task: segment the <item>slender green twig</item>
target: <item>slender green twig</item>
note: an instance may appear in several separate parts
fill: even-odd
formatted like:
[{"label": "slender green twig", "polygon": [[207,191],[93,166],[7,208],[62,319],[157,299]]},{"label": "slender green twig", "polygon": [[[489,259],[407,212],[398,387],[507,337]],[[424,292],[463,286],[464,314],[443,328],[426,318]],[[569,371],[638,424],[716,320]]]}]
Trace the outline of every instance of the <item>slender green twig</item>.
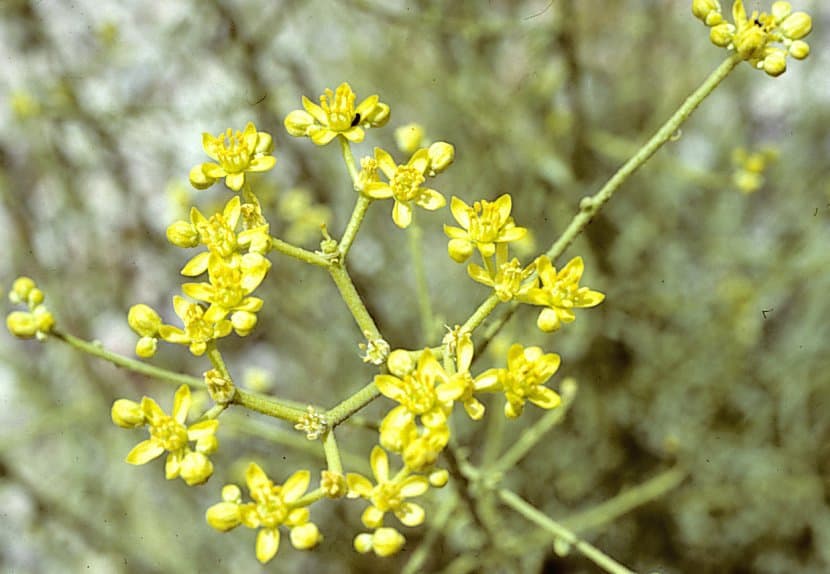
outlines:
[{"label": "slender green twig", "polygon": [[339,403],[335,406],[326,412],[326,418],[329,425],[333,428],[340,424],[381,395],[374,382],[370,382],[358,391]]},{"label": "slender green twig", "polygon": [[356,203],[343,235],[338,246],[341,260],[345,260],[364,218],[369,206],[373,200],[361,194],[357,198]]},{"label": "slender green twig", "polygon": [[339,135],[338,140],[340,144],[343,158],[354,187],[357,191],[359,182],[359,175],[356,166],[353,154],[351,150],[350,143],[344,136]]},{"label": "slender green twig", "polygon": [[134,372],[164,381],[176,384],[185,384],[199,388],[204,388],[206,383],[201,379],[188,375],[177,373],[111,352],[103,348],[100,343],[86,341],[69,334],[53,330],[51,336],[79,350],[107,361],[119,367],[125,368]]},{"label": "slender green twig", "polygon": [[547,252],[551,260],[558,258],[590,222],[593,217],[632,174],[648,161],[677,131],[703,101],[728,75],[742,60],[736,52],[728,58],[689,96],[675,113],[665,122],[645,145],[621,167],[595,195],[584,198],[580,204],[580,211],[572,220],[568,226]]},{"label": "slender green twig", "polygon": [[332,264],[328,269],[331,276],[340,293],[343,300],[363,334],[370,339],[381,339],[382,337],[379,331],[356,289],[346,269],[342,264]]},{"label": "slender green twig", "polygon": [[279,400],[261,395],[245,391],[237,387],[233,398],[232,403],[267,415],[294,423],[299,422],[306,413],[305,409],[300,409],[290,406]]},{"label": "slender green twig", "polygon": [[494,292],[483,302],[479,306],[463,325],[462,327],[462,331],[473,332],[489,315],[498,305],[501,302]]},{"label": "slender green twig", "polygon": [[504,489],[500,489],[497,494],[503,502],[530,521],[536,524],[557,538],[570,545],[607,572],[611,574],[635,574],[634,572],[616,561],[591,544],[579,538],[571,531],[552,519],[511,491]]},{"label": "slender green twig", "polygon": [[333,429],[330,429],[325,432],[323,439],[324,452],[328,468],[329,471],[341,474],[343,473],[343,468],[340,454],[335,437]]},{"label": "slender green twig", "polygon": [[435,325],[425,268],[422,245],[422,230],[417,217],[413,215],[412,221],[408,230],[408,244],[414,272],[416,289],[423,342],[428,342],[432,335]]},{"label": "slender green twig", "polygon": [[277,238],[272,236],[271,239],[271,249],[278,252],[313,265],[326,268],[330,265],[330,260],[318,254],[299,247],[295,246]]},{"label": "slender green twig", "polygon": [[679,466],[663,472],[643,483],[626,490],[594,507],[567,517],[561,523],[573,531],[583,532],[611,522],[634,509],[659,498],[678,487],[688,476],[687,471]]},{"label": "slender green twig", "polygon": [[206,353],[213,366],[224,378],[233,383],[233,379],[224,361],[215,341],[208,341]]}]

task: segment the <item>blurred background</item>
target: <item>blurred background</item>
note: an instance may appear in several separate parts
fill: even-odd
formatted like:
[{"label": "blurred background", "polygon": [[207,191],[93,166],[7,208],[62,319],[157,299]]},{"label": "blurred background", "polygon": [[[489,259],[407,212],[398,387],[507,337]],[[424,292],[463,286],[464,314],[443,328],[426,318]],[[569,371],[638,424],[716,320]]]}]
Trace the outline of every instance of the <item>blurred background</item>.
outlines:
[{"label": "blurred background", "polygon": [[[548,248],[572,217],[581,197],[595,192],[725,57],[681,0],[414,0],[137,2],[4,0],[0,34],[0,288],[24,273],[39,282],[61,329],[130,356],[136,339],[125,323],[129,306],[146,302],[173,322],[171,299],[182,281],[178,271],[191,255],[166,243],[165,228],[195,205],[213,211],[233,195],[220,185],[199,193],[188,186],[187,171],[204,160],[200,133],[243,128],[248,120],[275,136],[277,168],[253,181],[276,235],[315,250],[321,221],[339,236],[355,202],[336,144],[323,148],[285,134],[281,119],[301,101],[348,80],[360,99],[376,92],[392,109],[392,120],[355,149],[361,156],[377,145],[394,151],[394,128],[415,121],[423,125],[429,138],[454,143],[457,161],[432,187],[470,202],[512,193],[516,221],[534,231],[522,261]],[[830,11],[825,2],[801,0],[794,5],[813,14],[812,55],[775,79],[741,64],[653,161],[629,180],[561,260],[580,254],[587,264],[583,284],[607,294],[605,302],[553,335],[536,330],[534,309],[521,309],[480,357],[474,369],[502,364],[509,343],[536,344],[563,357],[551,386],[575,376],[580,391],[568,417],[507,476],[507,485],[556,520],[574,516],[674,466],[688,475],[679,487],[613,521],[579,531],[582,536],[637,572],[806,573],[830,571],[830,272],[830,55],[825,48]],[[0,335],[0,560],[5,572],[398,572],[429,529],[404,529],[409,543],[399,557],[383,560],[351,551],[364,504],[346,501],[319,503],[311,513],[327,539],[313,552],[295,551],[285,538],[276,560],[263,568],[255,561],[253,531],[220,534],[205,525],[204,512],[227,482],[240,481],[247,461],[256,459],[277,482],[298,468],[323,469],[322,451],[287,424],[238,411],[223,414],[215,476],[200,489],[165,481],[161,462],[131,468],[122,459],[145,432],[120,430],[109,421],[112,400],[150,395],[169,410],[174,387],[115,368],[58,343],[14,340],[4,329]],[[326,273],[275,254],[269,276],[257,294],[267,301],[254,335],[221,342],[232,373],[254,389],[330,406],[368,382],[374,371],[359,360],[360,335]],[[438,343],[421,338],[406,234],[394,227],[386,201],[372,207],[348,261],[357,286],[392,348]],[[441,528],[422,572],[596,572],[599,568],[577,553],[558,556],[546,538],[503,563],[481,562],[488,545],[467,512],[457,511]],[[420,217],[430,288],[442,323],[460,324],[489,293],[447,256],[442,224],[453,222],[447,209]],[[363,470],[376,433],[345,426],[339,437],[347,468]],[[155,363],[198,376],[208,367],[181,347],[161,344]],[[458,441],[469,448],[472,463],[494,434],[456,414]],[[500,428],[504,448],[541,414],[530,405],[522,418]],[[531,524],[504,508],[504,528],[529,539],[538,534]],[[451,496],[452,485],[426,497],[428,515],[435,515]],[[360,414],[381,416],[391,403],[381,399]]]}]

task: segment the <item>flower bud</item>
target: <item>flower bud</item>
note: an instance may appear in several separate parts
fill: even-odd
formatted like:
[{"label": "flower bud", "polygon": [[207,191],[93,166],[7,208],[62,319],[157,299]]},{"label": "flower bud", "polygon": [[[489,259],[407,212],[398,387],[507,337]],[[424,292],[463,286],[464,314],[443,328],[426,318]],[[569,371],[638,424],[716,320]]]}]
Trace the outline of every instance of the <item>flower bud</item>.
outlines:
[{"label": "flower bud", "polygon": [[345,476],[340,473],[333,472],[328,470],[323,470],[321,474],[321,480],[320,485],[327,498],[335,499],[344,497],[347,492],[347,484]]},{"label": "flower bud", "polygon": [[750,26],[734,36],[733,43],[737,52],[742,58],[747,60],[761,56],[768,39],[766,34],[762,29],[757,26]]},{"label": "flower bud", "polygon": [[292,528],[290,532],[290,541],[295,548],[302,550],[307,550],[312,548],[318,544],[322,539],[321,535],[318,528],[314,523],[309,522],[302,525]]},{"label": "flower bud", "polygon": [[720,47],[727,47],[732,42],[734,35],[734,30],[733,26],[725,22],[712,27],[710,31],[710,39],[713,44]]},{"label": "flower bud", "polygon": [[37,331],[37,324],[32,313],[21,311],[14,311],[7,316],[6,322],[8,330],[15,336],[21,338],[29,338],[34,337]]},{"label": "flower bud", "polygon": [[186,248],[196,247],[199,243],[199,235],[198,231],[193,224],[180,220],[169,226],[166,231],[166,236],[171,243],[177,247]]},{"label": "flower bud", "polygon": [[157,335],[162,322],[160,317],[157,312],[147,305],[143,304],[132,305],[128,313],[128,323],[131,329],[137,334],[143,337],[153,337]]},{"label": "flower bud", "polygon": [[389,106],[379,101],[365,116],[361,118],[360,125],[372,128],[384,126],[389,120],[391,111]]},{"label": "flower bud", "polygon": [[30,290],[27,298],[27,302],[30,308],[34,308],[44,302],[45,297],[44,293],[38,288],[34,288]]},{"label": "flower bud", "polygon": [[772,4],[771,13],[776,23],[779,23],[789,16],[792,12],[792,7],[790,2],[782,1],[777,1]]},{"label": "flower bud", "polygon": [[214,505],[209,508],[206,513],[206,520],[209,525],[215,529],[224,532],[228,531],[238,526],[241,521],[241,513],[238,504],[231,502],[222,502]]},{"label": "flower bud", "polygon": [[766,73],[771,76],[776,77],[782,74],[786,71],[786,52],[777,49],[771,52],[763,59],[763,68]]},{"label": "flower bud", "polygon": [[446,485],[449,479],[449,475],[448,471],[444,469],[440,469],[430,473],[428,478],[431,485],[435,487],[440,488]]},{"label": "flower bud", "polygon": [[205,174],[201,164],[192,168],[189,174],[189,181],[193,187],[199,190],[203,190],[209,188],[216,182],[216,178],[211,177]]},{"label": "flower bud", "polygon": [[254,329],[257,323],[257,316],[253,313],[246,311],[237,311],[232,314],[230,318],[234,329],[239,336],[246,336]]},{"label": "flower bud", "polygon": [[237,485],[233,484],[228,484],[223,487],[221,493],[222,501],[236,503],[241,503],[241,490]]},{"label": "flower bud", "polygon": [[119,399],[114,402],[111,411],[111,416],[113,423],[123,428],[136,428],[142,426],[146,423],[146,418],[143,410],[140,404],[130,400],[124,399]]},{"label": "flower bud", "polygon": [[257,140],[253,155],[269,155],[273,151],[274,145],[272,135],[266,132],[257,132]]},{"label": "flower bud", "polygon": [[720,13],[721,9],[718,0],[693,0],[692,5],[692,11],[695,17],[705,22],[711,13]]},{"label": "flower bud", "polygon": [[404,153],[411,154],[421,147],[424,136],[424,128],[420,125],[416,123],[411,123],[400,127],[395,130],[394,135],[397,147]]},{"label": "flower bud", "polygon": [[12,303],[20,304],[28,301],[29,293],[37,287],[35,283],[30,277],[21,276],[14,281],[12,288],[9,294],[9,298]]},{"label": "flower bud", "polygon": [[411,372],[415,367],[415,363],[408,351],[401,349],[397,349],[390,353],[387,359],[387,365],[391,373],[398,377],[402,377]]},{"label": "flower bud", "polygon": [[43,338],[42,335],[50,332],[55,322],[54,318],[51,312],[43,306],[38,306],[31,312],[34,319],[37,330],[36,334],[39,338]]},{"label": "flower bud", "polygon": [[790,55],[799,60],[803,60],[808,56],[810,52],[810,48],[808,44],[801,40],[796,40],[790,45],[789,50]]},{"label": "flower bud", "polygon": [[471,241],[464,239],[451,239],[448,243],[448,254],[453,260],[459,263],[463,263],[472,255],[474,248],[473,244]]},{"label": "flower bud", "polygon": [[386,527],[376,529],[373,537],[372,546],[374,553],[381,557],[386,557],[397,553],[403,546],[405,542],[405,537],[393,528]]},{"label": "flower bud", "polygon": [[361,533],[355,537],[353,544],[355,550],[360,553],[363,554],[367,553],[372,550],[373,540],[372,534],[368,533]]},{"label": "flower bud", "polygon": [[181,464],[181,476],[189,486],[193,486],[203,484],[209,479],[213,472],[213,466],[209,459],[205,455],[200,452],[195,452],[191,451],[186,454]]},{"label": "flower bud", "polygon": [[288,133],[295,137],[302,137],[307,135],[309,129],[314,123],[314,118],[308,113],[302,110],[296,110],[289,113],[284,120],[284,125]]},{"label": "flower bud", "polygon": [[433,144],[428,148],[428,152],[430,161],[430,173],[439,173],[443,171],[453,163],[454,159],[454,146],[446,142],[441,141]]},{"label": "flower bud", "polygon": [[157,350],[157,338],[153,337],[141,337],[137,342],[135,348],[135,354],[140,357],[145,358],[150,358],[154,356]]},{"label": "flower bud", "polygon": [[812,23],[811,18],[806,12],[794,12],[781,22],[779,29],[784,36],[792,40],[798,40],[808,35],[812,28]]}]

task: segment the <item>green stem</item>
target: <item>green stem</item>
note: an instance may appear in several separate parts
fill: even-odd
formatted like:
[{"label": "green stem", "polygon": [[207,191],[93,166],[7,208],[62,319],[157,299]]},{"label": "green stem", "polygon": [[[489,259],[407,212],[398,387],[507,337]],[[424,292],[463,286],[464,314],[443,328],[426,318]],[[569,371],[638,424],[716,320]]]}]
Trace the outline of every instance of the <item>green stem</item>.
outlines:
[{"label": "green stem", "polygon": [[343,474],[343,468],[339,450],[336,441],[333,429],[330,428],[325,434],[323,440],[324,451],[328,469],[330,471],[339,474]]},{"label": "green stem", "polygon": [[321,488],[317,488],[291,503],[291,508],[300,508],[308,506],[321,499],[324,498],[325,494]]},{"label": "green stem", "polygon": [[381,395],[373,381],[355,393],[326,412],[326,419],[331,428],[333,428],[340,424]]},{"label": "green stem", "polygon": [[271,239],[271,249],[278,252],[313,265],[326,268],[330,265],[330,260],[318,254],[293,245],[272,236]]},{"label": "green stem", "polygon": [[329,272],[341,295],[345,303],[363,334],[370,340],[383,338],[365,306],[352,281],[347,271],[341,262],[340,264],[333,264],[328,268]]},{"label": "green stem", "polygon": [[177,373],[117,354],[106,350],[98,342],[88,342],[69,334],[53,330],[49,335],[81,351],[137,373],[175,384],[184,384],[203,389],[206,385],[202,379],[183,374]]},{"label": "green stem", "polygon": [[659,498],[678,487],[686,478],[688,474],[683,468],[675,467],[664,472],[639,485],[633,487],[594,507],[566,518],[561,522],[569,528],[575,531],[583,532],[611,522],[634,509]]},{"label": "green stem", "polygon": [[338,139],[340,145],[343,158],[355,190],[358,190],[359,184],[359,175],[355,163],[354,157],[350,147],[350,143],[346,138],[339,134]]},{"label": "green stem", "polygon": [[414,215],[408,231],[408,243],[414,271],[417,297],[421,324],[422,338],[424,342],[429,341],[433,331],[434,319],[425,269],[422,245],[422,229]]},{"label": "green stem", "polygon": [[209,341],[207,344],[207,348],[206,353],[213,366],[222,376],[233,384],[233,380],[218,348],[215,341]]},{"label": "green stem", "polygon": [[474,313],[467,320],[462,327],[462,331],[470,332],[472,333],[489,315],[499,304],[501,301],[493,292],[485,301],[481,303]]},{"label": "green stem", "polygon": [[551,260],[558,258],[590,222],[593,217],[631,175],[650,159],[676,132],[708,95],[715,89],[742,60],[738,54],[733,54],[728,58],[688,97],[677,111],[658,130],[646,144],[619,169],[595,195],[583,199],[580,205],[580,211],[572,220],[566,229],[546,253]]},{"label": "green stem", "polygon": [[245,391],[237,387],[232,403],[257,412],[294,423],[299,422],[303,416],[307,415],[306,410],[297,408],[289,405],[277,399]]},{"label": "green stem", "polygon": [[562,402],[560,406],[548,412],[529,428],[525,430],[516,442],[499,458],[497,462],[487,469],[487,473],[499,477],[504,473],[512,468],[529,453],[532,448],[555,426],[563,420],[574,400],[577,392],[577,385],[571,380],[566,380],[562,387]]},{"label": "green stem", "polygon": [[607,572],[611,574],[635,574],[634,572],[616,561],[589,543],[579,538],[571,531],[552,519],[511,491],[504,489],[500,489],[497,494],[503,502],[527,519],[559,539],[573,546],[581,553]]},{"label": "green stem", "polygon": [[373,200],[361,194],[359,194],[356,203],[343,235],[339,243],[340,259],[344,261],[355,239],[369,206]]}]

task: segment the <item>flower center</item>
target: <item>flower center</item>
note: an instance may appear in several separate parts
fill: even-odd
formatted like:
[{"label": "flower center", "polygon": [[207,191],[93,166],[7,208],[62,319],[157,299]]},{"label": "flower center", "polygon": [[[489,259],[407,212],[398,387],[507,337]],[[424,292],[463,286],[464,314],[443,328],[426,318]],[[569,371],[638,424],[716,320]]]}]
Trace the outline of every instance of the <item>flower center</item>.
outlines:
[{"label": "flower center", "polygon": [[484,200],[474,202],[470,220],[469,235],[473,241],[481,243],[491,243],[497,240],[502,224],[495,203]]},{"label": "flower center", "polygon": [[236,234],[222,214],[217,213],[210,218],[207,224],[200,225],[198,230],[205,245],[211,250],[223,257],[227,258],[237,250],[237,239]]},{"label": "flower center", "polygon": [[216,150],[217,157],[222,168],[228,173],[236,173],[243,172],[250,164],[252,150],[248,149],[242,132],[236,131],[234,134],[230,128],[227,131],[217,143]]},{"label": "flower center", "polygon": [[419,194],[420,185],[425,181],[424,175],[412,166],[403,165],[398,166],[390,184],[392,188],[395,199],[406,202],[416,199]]},{"label": "flower center", "polygon": [[376,507],[385,512],[397,508],[402,504],[403,500],[400,494],[400,488],[395,482],[384,482],[376,486],[372,498],[372,502]]},{"label": "flower center", "polygon": [[165,416],[149,429],[152,436],[160,441],[165,449],[170,452],[175,452],[185,447],[187,443],[187,432],[185,427],[169,416]]},{"label": "flower center", "polygon": [[190,304],[183,320],[185,327],[185,331],[189,339],[194,342],[206,342],[213,338],[213,327],[203,319],[204,311],[202,307],[196,304]]},{"label": "flower center", "polygon": [[334,93],[330,89],[326,89],[324,94],[320,98],[322,108],[326,114],[328,122],[328,126],[331,130],[339,132],[346,131],[351,127],[355,116],[355,111],[354,104],[356,96],[348,86],[341,85]]},{"label": "flower center", "polygon": [[278,526],[284,522],[288,514],[288,508],[282,499],[279,495],[269,494],[264,497],[257,505],[257,513],[261,523],[263,526],[271,528]]},{"label": "flower center", "polygon": [[401,403],[411,412],[415,414],[423,414],[431,410],[435,404],[436,398],[434,390],[434,385],[432,380],[425,380],[427,377],[414,377],[411,375],[407,375],[404,380],[406,393]]}]

